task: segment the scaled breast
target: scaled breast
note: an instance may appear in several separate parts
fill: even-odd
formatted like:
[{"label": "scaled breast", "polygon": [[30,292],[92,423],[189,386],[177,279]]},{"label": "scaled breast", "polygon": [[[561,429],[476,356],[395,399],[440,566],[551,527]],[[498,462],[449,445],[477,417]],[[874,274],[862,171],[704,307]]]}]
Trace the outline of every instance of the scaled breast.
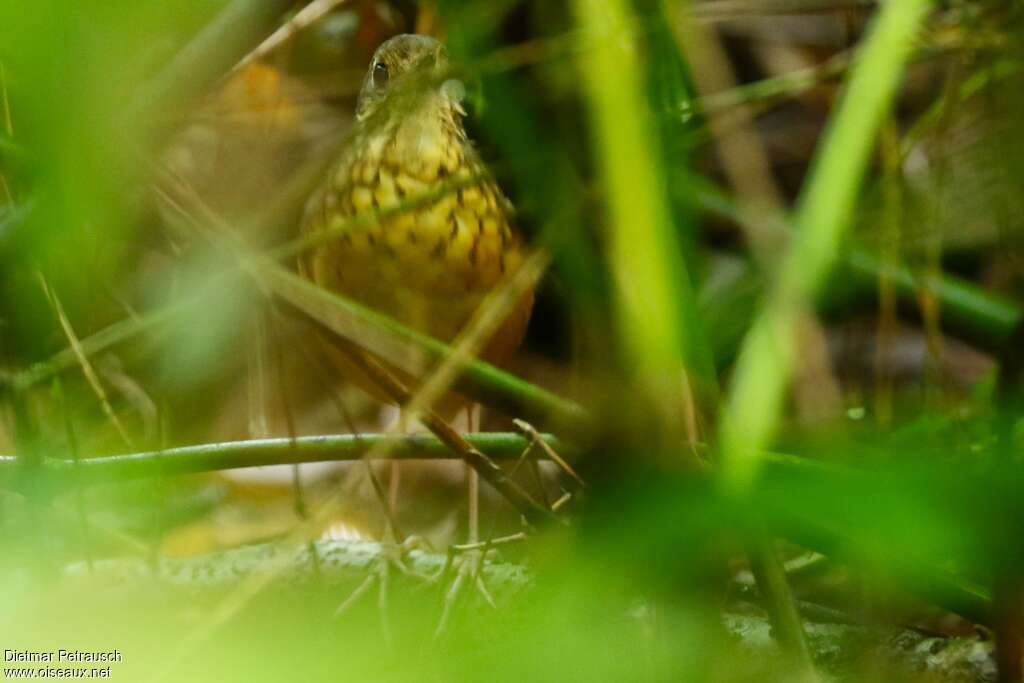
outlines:
[{"label": "scaled breast", "polygon": [[[509,221],[509,204],[489,176],[457,123],[448,116],[419,116],[373,132],[358,131],[324,186],[308,205],[303,230],[308,233],[328,229],[340,234],[312,251],[304,263],[308,275],[319,284],[387,314],[412,327],[447,341],[456,335],[491,288],[522,260],[522,246]],[[401,210],[402,205],[416,204],[414,209]]]}]

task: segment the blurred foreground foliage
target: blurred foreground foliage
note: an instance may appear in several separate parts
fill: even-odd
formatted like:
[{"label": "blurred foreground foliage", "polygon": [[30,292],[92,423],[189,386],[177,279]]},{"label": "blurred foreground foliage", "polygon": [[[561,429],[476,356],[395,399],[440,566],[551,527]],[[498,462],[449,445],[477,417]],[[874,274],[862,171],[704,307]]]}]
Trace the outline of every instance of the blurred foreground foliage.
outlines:
[{"label": "blurred foreground foliage", "polygon": [[[1024,619],[1022,356],[1024,352],[1022,5],[1009,0],[909,0],[461,2],[210,0],[84,2],[0,3],[0,399],[0,521],[4,648],[121,650],[111,675],[126,680],[454,679],[743,680],[828,676],[888,680],[1020,678]],[[527,529],[502,495],[484,491],[484,538],[528,534],[483,550],[482,581],[455,568],[481,556],[451,547],[463,538],[464,471],[440,442],[378,440],[378,407],[333,377],[316,358],[317,310],[341,311],[355,341],[378,353],[408,333],[348,303],[303,289],[291,273],[301,206],[350,128],[355,96],[374,46],[395,33],[418,30],[443,36],[467,86],[471,131],[533,239],[552,255],[522,357],[506,370],[470,363],[457,387],[489,407],[477,446],[559,518],[548,527]],[[245,479],[213,474],[248,462],[342,461],[311,476]],[[367,433],[366,443],[274,442],[261,451],[216,447],[218,441],[350,431]],[[538,444],[505,432],[526,415],[587,484],[583,488]],[[390,515],[383,500],[398,469],[357,459],[377,447],[408,460]],[[409,536],[425,536],[435,548],[408,556],[431,580],[403,575],[394,546]],[[340,533],[386,541],[378,545],[331,545]],[[205,553],[256,543],[239,571],[238,555]],[[338,576],[333,553],[361,558]],[[276,30],[283,40],[252,54]],[[313,10],[325,12],[291,35]]]}]

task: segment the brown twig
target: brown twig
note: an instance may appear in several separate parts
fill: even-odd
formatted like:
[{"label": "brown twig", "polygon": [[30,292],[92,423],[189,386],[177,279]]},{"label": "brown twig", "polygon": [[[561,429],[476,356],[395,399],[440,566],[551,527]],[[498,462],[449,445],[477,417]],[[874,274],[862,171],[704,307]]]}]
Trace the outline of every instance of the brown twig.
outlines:
[{"label": "brown twig", "polygon": [[335,610],[333,616],[336,618],[342,616],[360,597],[366,593],[379,575],[370,573],[363,581]]},{"label": "brown twig", "polygon": [[454,552],[465,552],[485,549],[486,548],[518,542],[526,540],[527,536],[523,531],[512,535],[492,539],[482,542],[452,545],[451,548]]},{"label": "brown twig", "polygon": [[526,437],[530,439],[531,445],[539,446],[548,456],[555,463],[572,478],[578,483],[581,488],[585,488],[586,484],[574,469],[544,440],[539,432],[531,425],[527,422],[518,418],[513,420],[513,425]]},{"label": "brown twig", "polygon": [[235,73],[255,61],[262,60],[271,53],[292,40],[299,31],[311,25],[336,8],[349,0],[313,0],[244,57],[232,68],[231,73]]},{"label": "brown twig", "polygon": [[[554,520],[552,513],[538,503],[515,482],[493,461],[474,447],[445,421],[432,411],[425,411],[420,418],[426,427],[441,441],[455,452],[475,471],[507,500],[533,527]],[[370,377],[379,388],[399,405],[407,404],[412,397],[408,389],[386,368],[374,357],[359,347],[343,339],[339,339],[339,348]]]},{"label": "brown twig", "polygon": [[89,359],[82,349],[81,345],[58,297],[51,289],[42,273],[37,273],[42,289],[60,324],[90,386],[93,390],[101,404],[103,410],[123,440],[132,449],[134,445],[120,419],[112,407],[105,390]]}]

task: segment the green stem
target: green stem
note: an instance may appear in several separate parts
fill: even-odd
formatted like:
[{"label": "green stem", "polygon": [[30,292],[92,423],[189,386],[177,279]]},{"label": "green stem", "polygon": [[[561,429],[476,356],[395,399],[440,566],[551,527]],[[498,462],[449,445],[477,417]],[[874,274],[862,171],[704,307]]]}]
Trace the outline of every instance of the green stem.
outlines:
[{"label": "green stem", "polygon": [[[919,309],[919,294],[926,286],[936,296],[942,311],[941,323],[945,331],[990,352],[1003,352],[1024,336],[1024,307],[1007,297],[987,291],[968,280],[947,274],[919,273],[902,264],[893,269],[886,266],[876,251],[852,245],[838,255],[838,272],[832,279],[843,286],[828,287],[831,294],[822,303],[827,313],[841,303],[848,308],[850,303],[860,299],[873,300],[883,268],[895,287],[900,306],[904,311],[915,312]],[[748,265],[729,284],[705,293],[702,308],[713,343],[716,363],[721,367],[734,359],[742,335],[748,327],[764,287],[765,277],[752,265]],[[739,223],[750,219],[724,191],[705,181],[695,180],[697,202],[708,213]]]},{"label": "green stem", "polygon": [[[117,481],[198,473],[259,466],[359,460],[372,452],[385,452],[379,448],[386,441],[388,445],[388,459],[460,459],[435,436],[426,434],[391,436],[376,434],[357,435],[344,434],[287,438],[274,438],[187,446],[149,452],[76,459],[44,459],[41,464],[45,472],[71,484],[106,481]],[[532,442],[516,433],[478,433],[465,435],[465,439],[475,448],[495,459],[518,459]],[[15,456],[0,456],[0,480],[6,480],[20,471],[24,464]],[[555,451],[562,451],[563,445],[551,435],[540,435]],[[543,448],[537,447],[532,450],[532,457],[543,459],[547,457]]]},{"label": "green stem", "polygon": [[759,464],[757,455],[771,440],[779,423],[789,379],[796,361],[798,328],[839,253],[839,245],[848,226],[878,128],[894,99],[903,67],[910,54],[913,39],[931,4],[929,0],[901,0],[883,5],[865,41],[813,165],[794,218],[797,228],[782,260],[775,286],[745,339],[738,358],[733,388],[723,412],[720,430],[723,484],[736,494],[748,489],[756,476]]},{"label": "green stem", "polygon": [[862,8],[867,9],[877,5],[877,0],[712,0],[696,4],[693,14],[697,18],[710,21],[734,18],[741,19],[767,15],[825,13]]},{"label": "green stem", "polygon": [[616,331],[638,395],[645,400],[645,408],[655,411],[670,434],[683,434],[681,408],[687,401],[680,378],[686,377],[686,360],[696,357],[700,345],[696,329],[683,321],[695,318],[695,298],[664,187],[657,131],[643,88],[644,77],[641,59],[641,47],[634,32],[635,18],[628,2],[621,0],[576,0],[572,7],[580,30],[599,39],[592,50],[578,56],[579,69],[587,101],[592,140],[605,190],[608,215],[606,237],[610,272],[613,283]]},{"label": "green stem", "polygon": [[889,269],[877,253],[861,248],[851,248],[841,259],[842,270],[853,278],[858,290],[869,291],[876,289],[878,277],[884,270],[894,283],[901,305],[917,310],[919,293],[925,289],[930,290],[939,301],[942,311],[941,322],[944,328],[986,350],[1002,351],[1013,341],[1019,339],[1024,326],[1024,309],[1015,302],[1000,295],[989,292],[962,278],[925,272],[917,273],[904,265]]}]

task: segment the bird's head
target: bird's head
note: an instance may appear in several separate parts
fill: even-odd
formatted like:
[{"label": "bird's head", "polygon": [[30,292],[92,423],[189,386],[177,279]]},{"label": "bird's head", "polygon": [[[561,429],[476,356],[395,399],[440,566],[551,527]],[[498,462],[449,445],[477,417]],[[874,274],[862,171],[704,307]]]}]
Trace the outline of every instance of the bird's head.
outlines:
[{"label": "bird's head", "polygon": [[461,111],[460,103],[464,92],[461,82],[450,77],[450,67],[446,49],[440,42],[429,36],[409,34],[402,34],[385,41],[376,50],[360,91],[356,111],[357,120],[364,121],[384,112],[396,112],[400,115],[408,114],[409,110],[416,109],[426,101],[435,106],[446,107]]}]

